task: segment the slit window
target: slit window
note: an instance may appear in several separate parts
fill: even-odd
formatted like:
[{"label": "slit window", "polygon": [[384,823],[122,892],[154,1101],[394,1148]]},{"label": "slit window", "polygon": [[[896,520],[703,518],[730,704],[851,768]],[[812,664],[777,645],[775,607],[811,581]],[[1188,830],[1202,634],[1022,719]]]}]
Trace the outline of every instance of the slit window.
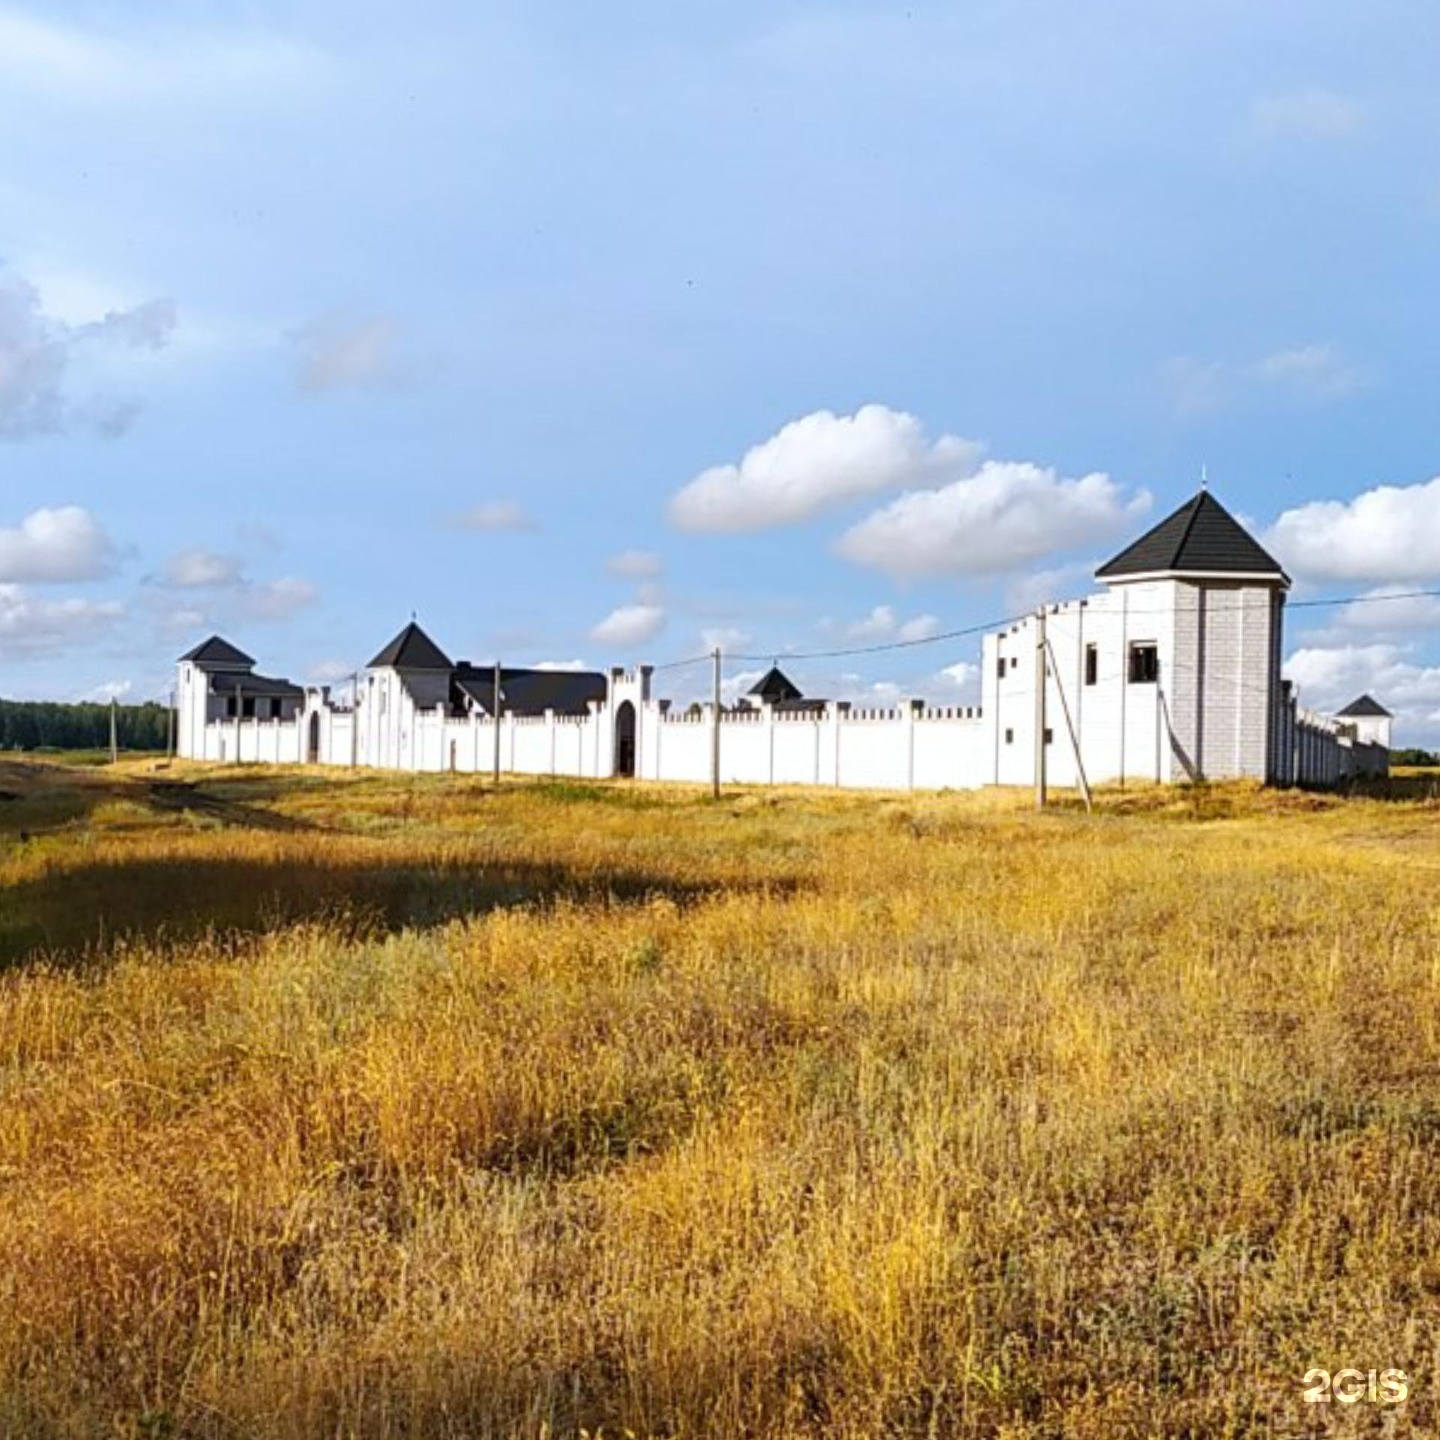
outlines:
[{"label": "slit window", "polygon": [[1007,728],[1005,731],[1005,743],[1008,745],[1013,743],[1014,733],[1012,728]]},{"label": "slit window", "polygon": [[1158,661],[1158,646],[1153,642],[1139,642],[1131,644],[1129,651],[1128,679],[1131,684],[1154,683],[1158,681],[1159,668]]},{"label": "slit window", "polygon": [[1084,664],[1084,683],[1087,687],[1096,685],[1098,680],[1098,644],[1090,643],[1085,647]]}]

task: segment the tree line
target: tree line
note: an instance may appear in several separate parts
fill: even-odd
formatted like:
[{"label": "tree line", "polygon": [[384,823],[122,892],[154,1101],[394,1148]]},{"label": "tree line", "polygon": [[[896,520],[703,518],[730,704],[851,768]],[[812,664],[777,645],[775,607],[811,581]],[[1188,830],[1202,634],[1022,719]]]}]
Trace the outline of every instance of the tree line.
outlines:
[{"label": "tree line", "polygon": [[[110,744],[111,707],[107,704],[88,702],[67,703],[0,699],[0,749],[48,749],[69,750],[104,749]],[[114,708],[118,746],[127,750],[166,750],[169,732],[169,709],[155,701],[137,705],[119,705]]]}]

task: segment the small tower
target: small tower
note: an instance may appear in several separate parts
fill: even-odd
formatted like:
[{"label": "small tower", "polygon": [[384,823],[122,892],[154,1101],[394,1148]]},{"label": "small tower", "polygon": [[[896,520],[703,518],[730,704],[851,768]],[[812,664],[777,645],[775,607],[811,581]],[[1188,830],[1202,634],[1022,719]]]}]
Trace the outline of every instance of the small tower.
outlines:
[{"label": "small tower", "polygon": [[1352,731],[1356,741],[1362,744],[1375,744],[1391,749],[1393,717],[1391,713],[1366,693],[1336,713],[1336,718],[1346,724]]},{"label": "small tower", "polygon": [[368,664],[356,714],[363,748],[362,763],[383,768],[413,768],[414,761],[415,712],[449,704],[454,663],[413,619]]},{"label": "small tower", "polygon": [[1098,570],[1095,577],[1121,595],[1127,681],[1154,689],[1153,715],[1172,756],[1172,775],[1197,779],[1251,778],[1270,782],[1280,777],[1282,740],[1280,677],[1284,598],[1291,582],[1280,565],[1203,486],[1190,499]]},{"label": "small tower", "polygon": [[774,705],[793,703],[803,699],[802,691],[776,665],[772,665],[769,671],[747,692],[747,696],[758,702]]},{"label": "small tower", "polygon": [[235,686],[254,671],[255,660],[218,635],[213,635],[180,657],[177,663],[176,706],[177,718],[176,750],[180,757],[202,759],[206,724],[224,716],[227,701],[235,696]]}]

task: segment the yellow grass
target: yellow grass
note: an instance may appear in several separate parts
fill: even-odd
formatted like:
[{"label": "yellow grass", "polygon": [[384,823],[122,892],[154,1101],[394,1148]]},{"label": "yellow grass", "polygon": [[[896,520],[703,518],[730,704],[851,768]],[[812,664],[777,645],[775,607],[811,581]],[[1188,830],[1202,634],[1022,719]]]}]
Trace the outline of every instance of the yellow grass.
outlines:
[{"label": "yellow grass", "polygon": [[1420,783],[1409,798],[1347,800],[1236,789],[1106,795],[1094,819],[1069,806],[1036,818],[1021,795],[874,797],[738,791],[717,805],[697,791],[514,782],[496,796],[478,781],[134,766],[114,774],[0,764],[0,1060],[0,1435],[78,1437],[872,1436],[1138,1437],[1379,1432],[1377,1407],[1302,1406],[1299,1379],[1310,1366],[1406,1369],[1412,1397],[1389,1413],[1394,1434],[1435,1434],[1440,1313],[1440,805]]}]

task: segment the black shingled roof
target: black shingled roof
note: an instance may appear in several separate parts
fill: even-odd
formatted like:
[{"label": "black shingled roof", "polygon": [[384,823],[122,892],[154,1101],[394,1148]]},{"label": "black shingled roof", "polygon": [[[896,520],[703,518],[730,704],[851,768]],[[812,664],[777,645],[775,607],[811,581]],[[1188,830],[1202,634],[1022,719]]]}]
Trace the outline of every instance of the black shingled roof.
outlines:
[{"label": "black shingled roof", "polygon": [[772,666],[770,670],[749,690],[748,694],[775,703],[791,702],[801,700],[803,695],[799,688],[776,666]]},{"label": "black shingled roof", "polygon": [[181,662],[191,662],[201,666],[208,665],[227,667],[252,667],[255,663],[254,659],[217,635],[213,635],[179,658]]},{"label": "black shingled roof", "polygon": [[1154,573],[1232,574],[1277,576],[1289,583],[1280,565],[1207,490],[1202,490],[1098,570],[1096,579],[1112,579]]},{"label": "black shingled roof", "polygon": [[451,661],[413,620],[369,662],[369,668],[385,668],[425,670],[450,670],[454,668]]},{"label": "black shingled roof", "polygon": [[1337,713],[1337,718],[1357,718],[1364,717],[1393,718],[1392,714],[1366,693]]},{"label": "black shingled roof", "polygon": [[[560,714],[578,715],[586,713],[590,700],[603,701],[608,693],[606,677],[598,672],[529,669],[516,667],[501,669],[501,698],[505,712],[514,715],[541,715],[548,709]],[[488,714],[493,714],[493,667],[463,666],[456,669],[454,680],[455,688],[481,705]]]}]

